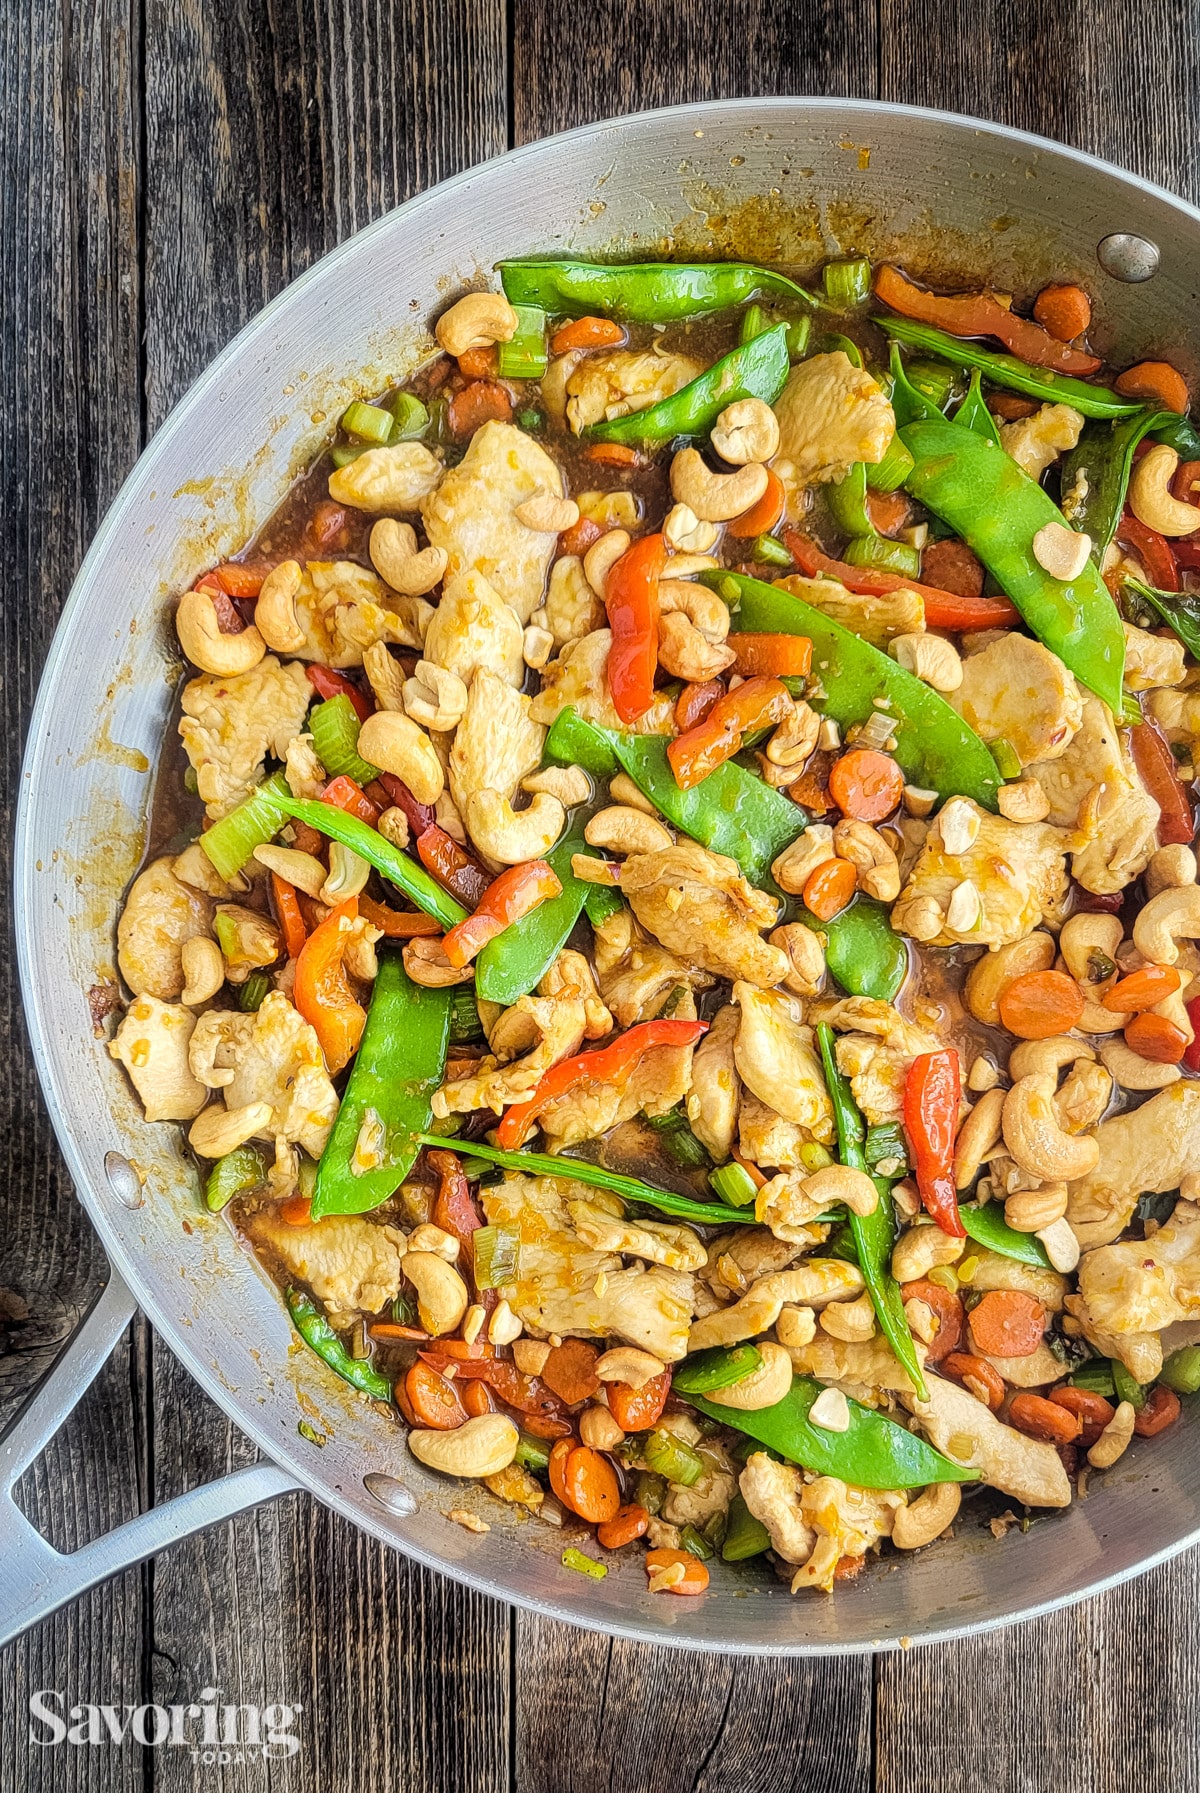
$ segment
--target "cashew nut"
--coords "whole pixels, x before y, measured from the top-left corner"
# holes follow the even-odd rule
[[[1007,1224],[1015,1230],[1027,1233],[1037,1233],[1052,1226],[1067,1213],[1067,1189],[1064,1182],[1043,1183],[1037,1190],[1017,1191],[1007,1197],[1004,1204],[1004,1213]]]
[[[217,993],[225,979],[225,960],[217,943],[208,936],[198,935],[185,941],[180,950],[181,961],[185,982],[179,998],[184,1005],[191,1006],[207,1001]]]
[[[671,550],[706,554],[716,543],[720,533],[719,526],[711,522],[702,522],[686,504],[675,504],[668,512],[663,522],[662,531]]]
[[[269,843],[255,847],[253,858],[286,882],[316,899],[327,878],[326,868],[315,855]]]
[[[371,868],[367,860],[340,842],[331,841],[329,847],[330,871],[318,895],[321,902],[332,908],[360,894],[368,881]]]
[[[1099,1049],[1100,1060],[1119,1087],[1127,1090],[1140,1091],[1161,1089],[1180,1079],[1182,1074],[1178,1064],[1162,1063],[1146,1059],[1137,1054],[1121,1038],[1103,1041]]]
[[[557,535],[573,527],[580,517],[579,506],[575,501],[557,494],[540,490],[515,506],[514,516],[526,527],[537,532]]]
[[[942,931],[946,920],[944,911],[932,896],[923,894],[909,898],[893,912],[893,927],[919,942],[934,941]]]
[[[1038,564],[1054,578],[1065,583],[1077,578],[1087,565],[1092,545],[1091,537],[1083,532],[1078,532],[1053,519],[1041,527],[1035,534],[1032,541],[1032,554]]]
[[[624,1441],[625,1433],[606,1407],[593,1404],[585,1409],[579,1420],[579,1431],[582,1442],[591,1449],[611,1452]]]
[[[1088,1451],[1088,1461],[1094,1468],[1107,1468],[1113,1466],[1124,1452],[1133,1437],[1136,1415],[1133,1405],[1127,1401],[1120,1401],[1113,1418],[1104,1428],[1096,1442]]]
[[[824,952],[817,933],[802,923],[789,923],[774,930],[768,937],[771,944],[781,948],[788,957],[790,969],[783,979],[784,987],[804,997],[817,994],[823,984],[826,969]]]
[[[776,1335],[780,1343],[788,1347],[801,1348],[812,1343],[815,1337],[817,1328],[816,1313],[812,1307],[789,1305],[782,1307],[776,1323]]]
[[[271,1103],[259,1101],[229,1110],[220,1104],[211,1104],[202,1111],[189,1130],[189,1143],[200,1157],[218,1160],[256,1136],[265,1133],[271,1122],[274,1111]]]
[[[540,670],[547,665],[554,649],[555,639],[552,631],[532,623],[524,629],[522,640],[522,656],[526,665],[534,670]]]
[[[1087,1131],[1101,1119],[1112,1095],[1112,1078],[1102,1065],[1081,1058],[1056,1094],[1054,1104],[1059,1120],[1068,1132],[1077,1134]]]
[[[1153,896],[1168,888],[1180,888],[1197,883],[1197,858],[1191,847],[1179,844],[1170,844],[1159,848],[1152,855],[1144,875],[1147,896]]]
[[[730,617],[728,607],[717,594],[705,587],[689,581],[667,577],[660,580],[658,590],[660,613],[682,612],[706,640],[714,645],[724,642],[729,632]]]
[[[609,781],[609,795],[611,800],[625,806],[639,809],[649,815],[656,816],[660,813],[657,808],[625,772],[619,772]]]
[[[1169,887],[1151,898],[1138,913],[1133,927],[1133,942],[1144,960],[1168,966],[1176,965],[1179,955],[1178,940],[1200,938],[1200,886],[1191,885],[1184,887]]]
[[[882,834],[867,822],[843,818],[834,828],[833,839],[835,854],[856,867],[859,886],[867,895],[887,903],[893,902],[899,893],[901,882],[897,857]]]
[[[741,515],[762,497],[768,486],[767,468],[759,463],[748,464],[729,474],[713,473],[695,448],[685,448],[676,454],[671,465],[670,480],[672,495],[679,503],[686,504],[700,521],[723,522]]]
[[[780,441],[779,423],[774,410],[760,398],[748,398],[729,405],[720,413],[711,432],[711,443],[717,454],[730,465],[739,466],[754,462],[767,462],[777,453]]]
[[[962,1255],[966,1241],[943,1233],[940,1227],[931,1224],[911,1227],[902,1233],[893,1250],[891,1261],[892,1274],[901,1285],[925,1278],[931,1268],[956,1262]]]
[[[962,662],[952,643],[935,634],[917,632],[896,635],[888,645],[888,650],[897,663],[938,692],[948,693],[959,689],[963,678]]]
[[[701,683],[716,677],[734,663],[736,655],[727,646],[710,643],[683,613],[677,611],[664,614],[661,619],[658,658],[660,665],[672,676],[690,682]]]
[[[592,783],[588,774],[579,766],[549,766],[528,775],[521,782],[521,789],[532,795],[543,793],[553,796],[568,809],[588,802],[592,795]]]
[[[699,572],[716,570],[719,563],[711,554],[697,552],[677,553],[668,557],[665,569],[665,577],[677,579],[693,579]]]
[[[1117,952],[1124,935],[1121,920],[1110,914],[1081,912],[1070,917],[1060,931],[1059,948],[1068,971],[1087,995],[1099,999],[1118,977]]]
[[[835,857],[834,830],[829,824],[812,824],[772,863],[771,872],[774,879],[786,893],[800,895],[810,875],[819,865]]]
[[[393,806],[382,812],[377,825],[379,831],[385,839],[403,852],[409,844],[410,832],[405,812],[397,806]]]
[[[1054,940],[1045,932],[1035,932],[1022,939],[991,951],[973,965],[966,980],[964,991],[966,1006],[975,1018],[991,1026],[1000,1025],[999,998],[1014,979],[1028,972],[1048,969],[1053,963],[1055,953]]]
[[[1168,537],[1190,536],[1200,527],[1200,511],[1195,505],[1177,500],[1168,489],[1179,465],[1179,454],[1172,448],[1162,443],[1152,444],[1148,452],[1134,463],[1128,490],[1128,503],[1134,514],[1142,523]]]
[[[389,588],[404,596],[419,597],[433,590],[445,574],[448,558],[444,548],[430,546],[418,552],[415,531],[411,525],[386,516],[373,525],[369,540],[370,557],[377,573]]]
[[[938,795],[936,791],[907,784],[904,788],[903,801],[905,812],[914,818],[923,819],[931,814],[938,800]]]
[[[712,1397],[718,1405],[741,1411],[754,1411],[773,1406],[787,1395],[792,1385],[793,1373],[791,1358],[781,1344],[764,1340],[757,1347],[762,1360],[759,1366],[737,1382],[713,1392]],[[835,1304],[840,1307],[852,1304]]]
[[[484,348],[498,342],[509,342],[516,332],[519,320],[517,312],[503,294],[488,292],[472,292],[467,294],[440,316],[435,327],[435,336],[442,350],[456,358],[474,348]]]
[[[584,554],[582,564],[585,577],[595,593],[603,599],[608,574],[612,567],[628,550],[631,544],[631,538],[626,530],[615,528],[607,531],[590,546]]]
[[[191,590],[182,595],[176,613],[176,628],[181,647],[189,660],[203,671],[221,677],[232,677],[250,670],[261,661],[266,651],[266,644],[258,629],[251,625],[237,633],[226,634],[221,631],[213,598],[207,591]]]
[[[968,1089],[975,1094],[981,1094],[996,1087],[1001,1081],[1001,1076],[994,1059],[985,1054],[978,1054],[971,1063],[966,1082]]]
[[[1015,1080],[1032,1075],[1057,1077],[1063,1068],[1080,1060],[1095,1061],[1095,1051],[1087,1042],[1067,1035],[1060,1035],[1036,1040],[1020,1041],[1013,1048],[1009,1058],[1009,1075]]]
[[[403,1260],[404,1275],[417,1291],[419,1322],[432,1337],[441,1336],[454,1331],[465,1315],[469,1301],[467,1286],[458,1271],[441,1256],[434,1252],[409,1250]]]
[[[893,1521],[892,1542],[898,1549],[911,1550],[923,1547],[938,1538],[955,1519],[961,1503],[961,1489],[958,1483],[929,1484],[917,1498],[896,1510]]]
[[[295,654],[306,645],[306,634],[297,617],[295,602],[302,580],[302,569],[297,561],[289,559],[276,566],[264,578],[255,607],[255,624],[267,645],[279,653]]]
[[[562,834],[566,819],[565,807],[558,799],[545,792],[537,794],[527,809],[514,811],[510,802],[495,790],[487,789],[469,795],[465,820],[471,837],[482,853],[504,865],[514,865],[545,856]]]
[[[794,701],[792,713],[784,718],[777,726],[768,741],[765,750],[768,761],[794,774],[805,764],[816,748],[821,722],[820,716],[803,700]]]
[[[875,1336],[875,1313],[870,1295],[864,1292],[857,1300],[832,1304],[821,1313],[819,1322],[821,1329],[833,1337],[847,1343],[864,1343]]]
[[[403,713],[405,676],[402,664],[392,656],[386,644],[377,641],[364,650],[363,665],[379,708],[391,712]]]
[[[818,1211],[842,1203],[857,1215],[866,1216],[874,1212],[878,1204],[878,1192],[872,1179],[863,1171],[846,1165],[829,1164],[802,1179],[800,1186],[803,1193],[808,1199],[818,1204]]]
[[[453,1265],[457,1263],[461,1249],[459,1239],[432,1223],[423,1223],[415,1228],[408,1236],[407,1249],[412,1252],[431,1252]]]
[[[520,1339],[524,1323],[515,1315],[508,1302],[502,1299],[497,1303],[488,1323],[487,1334],[489,1342],[497,1346],[515,1343]]]
[[[417,803],[434,804],[446,785],[441,760],[427,734],[409,716],[393,711],[377,711],[363,723],[358,739],[358,752],[369,763],[400,778],[406,785]]]
[[[966,1189],[974,1179],[982,1163],[993,1155],[1001,1140],[1001,1122],[1006,1093],[1000,1088],[992,1088],[983,1094],[962,1123],[955,1143],[954,1162],[955,1183],[958,1190]]]
[[[497,1474],[514,1462],[520,1438],[517,1427],[507,1415],[488,1413],[471,1418],[454,1430],[411,1430],[408,1435],[409,1448],[422,1464],[448,1475],[478,1478]]]
[[[572,871],[574,876],[583,882],[616,889],[620,882],[620,867],[618,863],[597,858],[588,854],[575,853],[572,857]]]
[[[444,733],[456,728],[466,710],[468,698],[467,686],[458,675],[433,662],[422,659],[417,662],[413,677],[405,681],[403,687],[403,700],[406,713],[416,723],[429,730]]]
[[[584,837],[588,844],[626,855],[661,851],[673,845],[673,836],[661,822],[637,809],[614,804],[596,813],[586,824]]]
[[[461,968],[452,967],[445,953],[440,936],[422,936],[406,941],[401,952],[405,969],[412,981],[426,988],[441,988],[472,982],[474,978],[474,967],[471,963]]]
[[[1054,1106],[1055,1082],[1053,1076],[1035,1074],[1018,1079],[1005,1097],[1002,1121],[1003,1138],[1009,1153],[1019,1168],[1045,1181],[1071,1181],[1089,1174],[1099,1162],[1100,1146],[1094,1136],[1069,1134],[1061,1126]]]
[[[1001,786],[997,794],[997,802],[1001,815],[1010,821],[1022,823],[1043,821],[1050,812],[1050,799],[1036,778],[1024,778]]]
[[[1042,1244],[1053,1268],[1061,1274],[1069,1274],[1077,1268],[1081,1254],[1079,1242],[1069,1222],[1063,1215],[1039,1230],[1036,1235]]]
[[[606,1351],[595,1363],[595,1375],[603,1382],[613,1381],[625,1383],[638,1390],[663,1373],[665,1368],[663,1361],[647,1351],[628,1345],[621,1345]]]

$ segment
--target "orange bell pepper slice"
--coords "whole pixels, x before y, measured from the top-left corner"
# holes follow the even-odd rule
[[[666,753],[677,784],[682,790],[694,787],[740,750],[746,733],[780,721],[792,711],[792,701],[786,688],[779,679],[757,676],[752,677],[717,701],[701,722],[669,743]]]
[[[918,592],[923,599],[926,627],[954,630],[979,630],[1012,625],[1020,620],[1019,613],[1008,599],[999,597],[972,597],[926,585],[882,570],[855,567],[826,555],[807,536],[785,524],[781,536],[801,573],[812,578],[822,574],[836,579],[850,591],[870,595],[883,595],[902,588]]]
[[[273,871],[271,875],[271,889],[276,914],[283,934],[285,949],[289,959],[297,959],[305,946],[308,936],[306,927],[295,888]]]
[[[666,563],[665,537],[660,532],[639,538],[607,573],[605,603],[613,638],[608,661],[607,676],[616,712],[624,723],[633,723],[643,716],[653,703],[658,641],[659,609],[658,585]]]
[[[469,963],[490,940],[530,913],[544,901],[562,894],[562,884],[552,868],[542,859],[507,868],[488,886],[473,913],[446,933],[443,942],[444,952],[451,965],[459,970]]]
[[[354,996],[346,976],[343,962],[350,926],[359,911],[356,897],[338,906],[309,937],[297,959],[293,995],[295,1007],[316,1033],[331,1076],[342,1070],[357,1051],[366,1021],[366,1011]]]

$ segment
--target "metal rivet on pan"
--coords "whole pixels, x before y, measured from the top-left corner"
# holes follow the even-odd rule
[[[1150,279],[1157,273],[1160,260],[1160,250],[1153,241],[1132,233],[1118,232],[1107,235],[1097,246],[1097,258],[1102,268],[1113,278],[1126,283],[1139,283]]]
[[[107,1178],[111,1190],[121,1204],[132,1211],[144,1205],[143,1181],[131,1161],[115,1151],[109,1151],[104,1161]]]
[[[409,1516],[417,1512],[417,1501],[403,1482],[396,1478],[380,1472],[372,1472],[364,1477],[364,1485],[369,1493],[390,1512],[399,1517]]]

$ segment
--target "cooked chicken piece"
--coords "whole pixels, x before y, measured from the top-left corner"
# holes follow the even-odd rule
[[[967,810],[979,823],[974,841],[959,852],[944,851],[942,832],[949,803],[937,817],[891,915],[894,928],[907,933],[912,921],[918,938],[935,946],[973,944],[997,947],[1025,937],[1048,915],[1056,916],[1065,894],[1066,880],[1062,838],[1056,829],[1043,823],[1014,823],[988,813],[965,797],[951,800],[958,815]],[[978,921],[973,927],[951,928],[946,915],[951,899],[964,882],[972,885],[978,899]],[[919,899],[931,900],[942,920],[935,935],[936,917],[927,921],[928,902]]]
[[[1060,454],[1076,446],[1085,421],[1081,414],[1066,404],[1044,404],[1031,416],[1000,426],[1001,446],[1031,479],[1038,481]]]
[[[621,889],[641,924],[667,948],[718,976],[769,988],[781,982],[789,970],[787,955],[761,938],[761,931],[776,922],[776,901],[748,884],[733,860],[710,852],[694,842],[683,840],[668,848],[629,856],[621,870]]]
[[[1139,779],[1125,741],[1106,705],[1091,695],[1085,697],[1082,724],[1061,757],[1029,766],[1029,775],[1039,782],[1050,800],[1049,824],[1077,831],[1071,873],[1084,888],[1098,894],[1111,894],[1123,888],[1144,869],[1154,849],[1160,810]]]
[[[328,485],[329,496],[336,502],[374,514],[413,512],[436,486],[443,473],[442,464],[428,448],[415,440],[368,449],[330,475]]]
[[[230,886],[219,876],[198,840],[195,840],[170,862],[175,877],[182,883],[213,898],[226,901],[232,894]]]
[[[639,412],[676,392],[703,372],[703,364],[688,356],[647,350],[620,350],[604,355],[586,355],[566,379],[566,419],[575,435],[592,424]]]
[[[1124,671],[1124,684],[1129,691],[1138,692],[1157,687],[1170,687],[1181,684],[1186,674],[1184,645],[1173,636],[1161,636],[1126,622],[1124,626],[1126,648]]]
[[[732,1004],[725,1004],[713,1018],[708,1032],[695,1049],[692,1062],[692,1085],[687,1104],[688,1117],[693,1131],[718,1164],[725,1162],[729,1157],[737,1126],[740,1090],[734,1057],[734,1044],[741,1021],[739,1010]]]
[[[1146,1239],[1122,1241],[1085,1252],[1078,1267],[1078,1290],[1096,1327],[1115,1334],[1160,1332],[1167,1325],[1200,1315],[1200,1208],[1194,1202],[1179,1200],[1168,1220]]]
[[[704,1440],[700,1452],[705,1465],[704,1474],[690,1487],[674,1483],[669,1484],[669,1492],[663,1502],[662,1515],[667,1522],[678,1527],[690,1525],[700,1530],[719,1514],[726,1513],[738,1485],[736,1473],[724,1448],[713,1440]]]
[[[295,657],[340,668],[361,667],[365,650],[376,643],[388,643],[418,650],[432,611],[427,601],[394,594],[373,571],[352,561],[309,561],[303,569],[295,599],[296,616],[307,638]]]
[[[710,988],[714,979],[696,966],[684,964],[644,932],[628,909],[623,908],[606,918],[595,931],[594,953],[601,993],[619,1027],[624,1029],[644,1020],[655,1018],[672,992],[681,986],[694,991]]]
[[[566,643],[559,656],[543,669],[541,689],[533,699],[533,719],[549,726],[566,707],[573,706],[584,719],[606,728],[625,729],[613,705],[607,679],[607,665],[612,636],[608,628],[601,628]],[[673,703],[667,693],[659,693],[648,710],[632,725],[632,732],[640,734],[674,734]]]
[[[298,1143],[313,1157],[319,1159],[338,1109],[338,1095],[328,1075],[316,1033],[279,990],[269,992],[256,1012],[210,1010],[200,1016],[190,1042],[189,1059],[193,1075],[208,1088],[223,1090],[227,1108],[234,1109],[258,1102],[270,1103],[274,1113],[260,1137]]]
[[[741,1015],[734,1051],[737,1071],[745,1087],[787,1121],[808,1129],[814,1139],[826,1144],[834,1138],[833,1112],[810,1028],[801,1024],[802,1006],[798,999],[779,991],[763,991],[750,982],[734,982],[731,996]]]
[[[1163,1193],[1178,1188],[1182,1176],[1200,1167],[1200,1085],[1184,1078],[1156,1093],[1138,1108],[1101,1122],[1095,1133],[1101,1151],[1095,1171],[1069,1185],[1067,1217],[1084,1251],[1113,1242],[1128,1224],[1142,1193]]]
[[[597,1250],[622,1253],[682,1271],[696,1271],[707,1262],[707,1249],[693,1230],[685,1225],[643,1220],[633,1221],[613,1216],[590,1201],[571,1200],[566,1205],[575,1230],[584,1243]]]
[[[755,1219],[768,1227],[775,1236],[790,1243],[802,1245],[812,1237],[814,1225],[827,1204],[818,1194],[814,1194],[805,1188],[808,1172],[801,1159],[800,1167],[778,1172],[758,1191],[755,1208]]]
[[[656,1265],[647,1270],[639,1264],[597,1276],[593,1284],[573,1292],[545,1288],[533,1302],[514,1301],[508,1293],[510,1304],[526,1325],[546,1334],[585,1336],[617,1336],[656,1355],[665,1363],[676,1362],[686,1354],[694,1299],[691,1275]]]
[[[406,1240],[402,1231],[358,1216],[333,1216],[301,1228],[288,1223],[273,1211],[261,1211],[251,1218],[246,1229],[253,1243],[281,1260],[290,1274],[306,1282],[335,1319],[363,1312],[377,1313],[398,1295]]]
[[[446,581],[443,596],[432,617],[424,641],[423,658],[451,672],[470,687],[477,671],[482,667],[517,689],[524,682],[523,631],[519,616],[479,572],[470,569]]]
[[[557,544],[556,534],[527,527],[515,514],[518,506],[539,493],[559,498],[564,494],[564,478],[556,462],[537,441],[513,425],[491,420],[476,430],[460,463],[445,474],[436,490],[422,502],[421,512],[430,544],[447,551],[447,578],[473,570],[482,574],[525,626],[542,601],[548,569]]]
[[[605,619],[604,605],[586,578],[581,559],[573,555],[560,556],[552,565],[545,607],[545,626],[553,635],[555,653],[568,644],[604,627]]]
[[[802,1472],[792,1465],[775,1461],[763,1451],[755,1451],[748,1458],[739,1478],[739,1489],[750,1512],[770,1533],[772,1548],[784,1562],[799,1565],[808,1561],[816,1540],[815,1530],[801,1513],[800,1496],[803,1485]]]
[[[1035,1389],[1047,1386],[1062,1379],[1065,1367],[1043,1338],[1033,1353],[1023,1357],[1002,1357],[987,1353],[980,1353],[1001,1375],[1010,1385],[1018,1389]]]
[[[493,790],[511,802],[523,777],[539,765],[545,732],[530,716],[530,700],[489,669],[480,668],[471,683],[466,710],[456,731],[449,761],[450,793],[460,813],[466,814],[469,798],[484,790]]]
[[[982,651],[963,661],[963,680],[958,690],[949,694],[948,701],[984,741],[1007,740],[1023,766],[1056,759],[1063,754],[1082,723],[1084,697],[1074,677],[1057,656],[1039,642],[1014,630],[1003,633]]]
[[[764,1226],[747,1226],[724,1232],[710,1240],[707,1250],[707,1263],[700,1273],[701,1280],[718,1298],[720,1305],[727,1305],[732,1295],[739,1295],[759,1279],[790,1267],[802,1254],[805,1244],[779,1240]],[[828,1229],[814,1229],[814,1234],[824,1233]]]
[[[540,1302],[552,1294],[571,1299],[578,1293],[589,1292],[599,1280],[621,1270],[621,1258],[614,1253],[597,1251],[583,1242],[575,1231],[566,1207],[568,1200],[582,1200],[619,1218],[624,1205],[614,1196],[563,1177],[528,1177],[508,1174],[502,1183],[480,1186],[479,1198],[488,1222],[516,1232],[520,1240],[516,1279],[502,1291],[519,1317],[527,1321],[540,1310]]]
[[[284,772],[291,794],[297,798],[318,801],[330,779],[316,754],[309,735],[298,735],[289,742],[285,754]]]
[[[819,1328],[808,1345],[787,1347],[796,1374],[811,1375],[824,1382],[835,1382],[850,1389],[877,1390],[907,1393],[914,1393],[912,1381],[880,1331],[871,1340],[850,1342],[837,1339]],[[918,1343],[915,1348],[923,1360],[924,1348]]]
[[[1161,727],[1172,744],[1183,743],[1190,747],[1194,754],[1200,752],[1200,690],[1191,689],[1177,690],[1164,688],[1152,691],[1146,699],[1145,710]]]
[[[778,1115],[775,1110],[747,1090],[743,1089],[738,1114],[738,1148],[740,1155],[756,1165],[782,1171],[799,1169],[803,1164],[802,1147],[814,1143],[815,1137],[809,1130]]]
[[[118,963],[122,977],[136,995],[148,995],[165,1001],[178,997],[186,984],[181,955],[183,945],[190,939],[210,936],[215,904],[209,896],[176,876],[169,857],[154,861],[133,881],[117,927]]]
[[[900,1397],[934,1447],[960,1464],[968,1464],[980,1470],[983,1480],[1013,1498],[1031,1506],[1065,1507],[1071,1502],[1071,1486],[1055,1446],[1029,1437],[997,1420],[986,1405],[962,1388],[926,1371],[929,1400],[922,1403],[914,1394]]]
[[[112,1057],[124,1065],[143,1105],[147,1122],[193,1120],[208,1099],[208,1091],[191,1074],[187,1050],[196,1019],[192,1011],[180,1005],[165,1003],[150,995],[140,995],[128,1008],[108,1049]]]
[[[594,973],[588,960],[581,952],[567,948],[560,951],[555,960],[538,985],[538,994],[547,997],[576,997],[583,1002],[585,1010],[585,1037],[589,1039],[604,1039],[613,1029],[613,1017],[601,997]]]
[[[882,459],[896,430],[892,407],[874,379],[839,350],[810,356],[794,366],[774,408],[780,425],[780,444],[775,465],[793,502],[797,489],[842,477],[857,462],[876,463]]]
[[[858,1559],[882,1538],[892,1535],[896,1510],[906,1504],[906,1496],[900,1491],[867,1489],[848,1484],[835,1477],[822,1476],[803,1484],[800,1496],[801,1515],[816,1529],[816,1539],[812,1553],[792,1579],[791,1590],[794,1594],[811,1587],[832,1594],[838,1564],[843,1558]]]
[[[884,649],[897,635],[924,631],[924,602],[919,592],[905,588],[877,596],[851,592],[835,579],[791,575],[774,582],[782,589],[808,603],[874,645]]]
[[[897,1120],[901,1117],[904,1085],[909,1067],[915,1057],[940,1049],[945,1042],[905,1018],[890,1004],[873,998],[851,997],[833,1002],[823,1001],[811,1005],[810,1017],[814,1024],[824,1022],[836,1029],[854,1028],[855,1032],[839,1034],[835,1050],[839,1069],[850,1078],[854,1098],[871,1125]]]
[[[692,1352],[718,1345],[732,1345],[757,1336],[774,1325],[785,1303],[822,1309],[832,1301],[851,1299],[861,1293],[865,1285],[859,1266],[839,1259],[807,1258],[796,1266],[760,1277],[739,1300],[693,1324],[688,1349]]]
[[[618,1087],[610,1083],[585,1084],[547,1105],[539,1118],[549,1149],[558,1149],[586,1138],[593,1138],[641,1112],[654,1116],[667,1113],[684,1099],[690,1086],[693,1047],[662,1045],[644,1052],[623,1085]],[[688,1020],[696,1019],[695,1004],[690,992],[685,990],[674,1010],[675,1019]]]
[[[433,1112],[440,1118],[487,1108],[500,1115],[506,1106],[527,1100],[547,1069],[578,1052],[585,1036],[586,1014],[583,1000],[572,996],[553,998],[525,995],[506,1014],[516,1013],[518,1021],[508,1024],[510,1033],[519,1025],[523,1038],[528,1027],[532,1037],[525,1055],[503,1064],[494,1054],[485,1055],[470,1074],[447,1082],[433,1095]]]
[[[1096,1324],[1082,1296],[1075,1294],[1066,1297],[1065,1307],[1074,1320],[1078,1322],[1084,1338],[1098,1355],[1121,1362],[1137,1382],[1145,1386],[1154,1381],[1161,1371],[1164,1359],[1162,1336],[1157,1333],[1115,1333]]]
[[[263,778],[267,751],[282,760],[292,739],[301,732],[313,692],[302,666],[296,663],[283,664],[268,654],[252,670],[228,679],[204,674],[188,682],[182,694],[183,716],[178,726],[189,760],[197,775],[197,789],[211,820],[218,820],[248,796]]]

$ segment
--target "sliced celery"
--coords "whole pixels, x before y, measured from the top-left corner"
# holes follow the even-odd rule
[[[290,790],[282,772],[277,772],[268,779],[246,800],[199,837],[199,843],[219,876],[228,881],[237,874],[251,857],[256,847],[272,840],[285,823],[286,815],[276,799],[292,800]]]
[[[517,328],[510,341],[497,343],[497,374],[503,379],[539,379],[545,374],[548,364],[545,311],[538,307],[519,305],[514,307],[518,320]]]
[[[381,407],[355,400],[347,409],[341,419],[342,426],[350,436],[354,436],[378,446],[388,444],[391,439],[395,420],[391,413]]]
[[[343,693],[314,706],[308,717],[308,728],[312,736],[314,750],[331,777],[346,776],[363,786],[378,777],[379,769],[363,759],[356,750],[361,724],[350,698]]]

